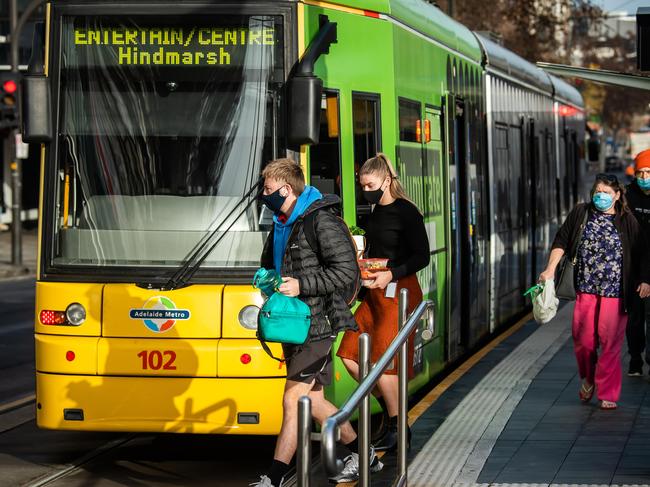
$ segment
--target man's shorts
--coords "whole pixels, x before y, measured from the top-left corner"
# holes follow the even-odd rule
[[[329,337],[322,340],[311,342],[301,345],[297,345],[283,344],[284,357],[286,357],[287,379],[290,380],[305,383],[309,383],[315,380],[315,384],[325,386],[331,383],[333,371],[331,350],[334,342],[335,337]]]

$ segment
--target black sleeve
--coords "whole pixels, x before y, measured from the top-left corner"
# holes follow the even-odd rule
[[[650,283],[650,248],[646,238],[637,220],[633,214],[629,214],[626,218],[632,252],[632,265],[637,269],[635,287],[640,283]]]
[[[551,246],[551,250],[558,248],[563,249],[567,254],[571,247],[571,240],[572,236],[575,232],[575,228],[579,225],[578,220],[581,214],[582,205],[577,205],[571,210],[563,224],[557,232],[555,237]]]
[[[314,221],[314,229],[317,237],[322,271],[317,273],[298,277],[301,296],[326,296],[352,283],[355,279],[359,271],[356,257],[356,253],[347,228],[345,222],[328,211],[317,211]]]
[[[428,265],[430,260],[430,250],[428,237],[424,223],[423,217],[414,205],[410,204],[404,206],[409,208],[403,215],[404,226],[404,230],[401,236],[401,240],[408,251],[409,258],[402,264],[391,269],[392,274],[394,279],[399,279],[414,274]]]

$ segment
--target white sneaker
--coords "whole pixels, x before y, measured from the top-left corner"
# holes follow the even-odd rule
[[[266,475],[261,475],[259,481],[249,484],[250,487],[282,487],[282,486],[284,482],[284,478],[280,481],[280,485],[276,486],[272,483],[270,478]]]
[[[329,481],[333,483],[354,482],[359,479],[359,457],[358,453],[352,453],[344,458],[344,467],[338,475],[329,478]],[[383,464],[376,455],[373,445],[370,448],[370,472],[374,473],[379,471],[383,468]]]

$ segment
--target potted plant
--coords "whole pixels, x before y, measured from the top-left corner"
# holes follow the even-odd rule
[[[357,226],[353,225],[349,227],[349,229],[351,234],[354,241],[357,252],[357,259],[362,259],[365,249],[365,230]]]

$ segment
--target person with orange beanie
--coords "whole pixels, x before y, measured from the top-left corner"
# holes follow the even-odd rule
[[[650,365],[650,298],[644,298],[637,294],[633,307],[629,311],[629,318],[626,332],[629,354],[631,355],[628,376],[639,377],[643,375],[643,359],[642,354],[645,348],[645,362]],[[640,225],[645,242],[644,248],[646,252],[650,252],[649,246],[650,240],[650,149],[641,152],[635,157],[634,166],[634,179],[626,188],[626,195],[629,206]]]

